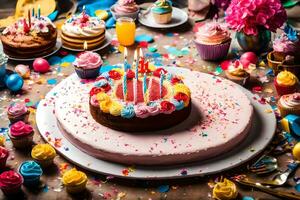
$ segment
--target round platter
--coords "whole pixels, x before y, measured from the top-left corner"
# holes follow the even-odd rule
[[[110,45],[110,44],[112,40],[112,35],[108,32],[106,31],[105,35],[105,39],[103,43],[98,47],[92,50],[93,51],[97,51],[101,50],[105,48],[109,45]],[[75,49],[67,47],[63,45],[62,46],[63,48],[67,50],[78,52],[84,51],[84,49]]]
[[[208,160],[186,164],[166,166],[135,166],[133,171],[126,175],[121,172],[129,166],[101,160],[93,157],[81,151],[64,137],[63,133],[59,130],[57,119],[54,112],[55,108],[54,104],[68,95],[68,91],[80,91],[79,87],[87,88],[86,84],[73,84],[80,81],[75,73],[64,80],[49,92],[44,100],[41,101],[37,109],[36,118],[37,125],[42,137],[55,147],[57,151],[69,160],[77,165],[94,172],[126,178],[151,179],[160,179],[181,178],[195,176],[201,176],[215,173],[235,167],[247,161],[255,156],[263,150],[270,142],[274,134],[276,126],[276,122],[275,115],[271,112],[265,112],[272,109],[268,104],[263,104],[259,103],[252,93],[241,87],[240,88],[248,97],[254,108],[254,117],[251,129],[245,140],[236,146],[236,148],[226,153]],[[176,73],[184,77],[197,76],[201,81],[201,77],[210,76],[210,75],[198,72],[194,72],[186,69],[172,67],[168,67],[168,71],[172,73]],[[224,84],[235,84],[218,77],[211,77]],[[184,177],[181,173],[183,169],[188,173]],[[110,131],[106,128],[105,128],[105,131]]]
[[[165,24],[160,24],[156,23],[150,11],[145,11],[145,13],[140,13],[138,19],[139,22],[144,25],[153,28],[171,28],[179,26],[183,24],[188,21],[188,16],[186,12],[178,8],[174,7],[173,8],[172,15],[172,19],[169,23]]]
[[[41,56],[44,58],[51,56],[57,52],[62,46],[62,44],[59,38],[56,43],[55,47],[54,47],[52,52],[47,54],[48,55]],[[19,58],[8,56],[9,59],[13,61],[32,61],[36,59],[36,57],[30,58]],[[3,51],[3,47],[1,42],[0,45],[0,52]]]

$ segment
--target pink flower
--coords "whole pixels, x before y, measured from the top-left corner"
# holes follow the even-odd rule
[[[232,0],[229,6],[226,11],[226,15],[225,19],[229,27],[235,31],[239,32],[242,31],[248,35],[257,35],[260,27],[263,27],[273,32],[275,32],[277,28],[280,28],[287,19],[287,14],[280,1],[281,0]]]

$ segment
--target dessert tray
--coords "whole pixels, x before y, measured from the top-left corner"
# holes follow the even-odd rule
[[[62,41],[61,43],[60,39],[58,39],[55,46],[52,51],[52,52],[47,54],[43,56],[40,57],[45,58],[53,55],[57,52],[59,51],[62,46]],[[9,56],[8,57],[9,59],[13,61],[22,61],[20,62],[24,61],[22,62],[27,61],[32,61],[36,59],[38,57],[28,58],[20,58]],[[0,45],[0,52],[3,51],[3,47],[1,42]]]
[[[144,25],[149,27],[156,28],[171,28],[179,26],[187,22],[188,20],[188,16],[186,12],[178,8],[174,7],[173,6],[172,16],[172,20],[167,24],[160,24],[156,23],[152,15],[150,10],[144,11],[145,12],[140,12],[138,19],[139,22]]]
[[[72,74],[51,90],[39,104],[36,114],[36,121],[39,131],[43,138],[56,148],[59,153],[74,164],[93,172],[125,178],[146,179],[162,179],[181,178],[206,175],[216,173],[233,168],[244,163],[259,154],[270,142],[274,134],[276,126],[276,120],[273,112],[265,112],[272,110],[270,105],[260,103],[251,92],[237,85],[235,87],[238,92],[243,91],[247,96],[251,102],[254,108],[254,117],[251,129],[244,141],[237,145],[235,149],[208,160],[184,164],[164,166],[131,166],[100,160],[85,153],[68,141],[58,126],[58,122],[55,113],[55,104],[68,101],[72,103],[76,102],[76,99],[68,99],[68,95],[73,92],[80,92],[81,96],[78,106],[82,109],[88,109],[88,104],[85,100],[88,96],[89,87],[93,84],[89,83],[82,84],[76,74]],[[228,85],[235,84],[230,81],[207,74],[175,67],[167,67],[169,72],[185,77],[196,77],[198,81],[193,84],[199,84],[202,78],[209,77],[213,81],[214,87],[220,87],[218,84]],[[172,130],[177,137],[188,137],[187,127],[195,116],[196,110],[193,104],[190,117],[185,121],[171,129],[161,131],[157,131],[157,134],[152,133],[152,137],[164,137],[164,134]],[[99,132],[107,132],[108,135],[121,134],[124,136],[120,140],[136,137],[129,133],[124,133],[112,130],[100,125]],[[88,121],[93,119],[89,116],[82,115]],[[185,83],[191,88],[192,95],[194,87],[190,87],[189,82]],[[147,140],[143,140],[143,144],[147,147]],[[74,113],[74,117],[78,116],[79,112]],[[191,133],[199,135],[198,131]],[[112,141],[111,145],[113,149],[114,144]],[[195,99],[195,105],[199,99]],[[128,173],[124,174],[124,168]],[[172,136],[173,132],[168,134]]]
[[[105,35],[105,39],[103,43],[96,48],[91,51],[98,51],[103,49],[110,45],[113,38],[111,34],[110,33],[106,31]],[[78,52],[84,51],[84,49],[75,49],[67,47],[63,45],[62,46],[63,48],[67,50]]]

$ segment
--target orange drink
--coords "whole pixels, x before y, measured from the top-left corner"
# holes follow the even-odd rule
[[[116,30],[117,38],[121,46],[129,46],[133,45],[135,40],[135,36],[136,26],[134,20],[130,18],[126,17],[120,17],[122,18],[118,18],[116,24]]]

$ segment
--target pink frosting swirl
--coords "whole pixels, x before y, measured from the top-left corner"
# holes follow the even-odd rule
[[[24,114],[28,111],[27,106],[26,108],[25,104],[20,103],[17,103],[10,105],[8,109],[8,114],[16,117],[20,116]]]
[[[5,148],[0,146],[0,159],[2,160],[3,159],[7,159],[9,155],[9,151]]]
[[[148,118],[146,117],[150,116],[150,114],[148,110],[148,106],[142,105],[138,105],[134,107],[134,112],[135,110],[136,117],[143,118]]]
[[[103,62],[99,54],[96,53],[91,51],[86,51],[82,53],[81,53],[76,59],[73,64],[77,67],[85,69],[93,69],[98,67],[102,65],[103,63]]]
[[[92,95],[90,101],[91,105],[92,105],[96,107],[100,106],[99,105],[99,103],[96,96],[97,95],[93,95],[93,97]]]
[[[120,14],[125,13],[133,13],[137,11],[138,9],[138,7],[134,0],[119,0],[114,9],[116,10],[114,11]]]
[[[3,188],[9,188],[19,186],[23,183],[23,179],[22,176],[18,173],[12,170],[11,170],[3,172],[0,176],[0,187]]]
[[[160,112],[160,110],[158,106],[156,105],[150,105],[152,106],[147,106],[147,109],[149,113],[151,116],[158,115]]]
[[[33,129],[31,125],[27,124],[26,125],[23,121],[19,121],[15,123],[10,127],[10,132],[12,136],[17,137],[21,137],[26,136],[32,133],[33,131]]]
[[[291,53],[293,54],[300,48],[296,46],[300,46],[300,43],[289,40],[287,36],[283,34],[281,36],[275,39],[273,43],[273,47],[274,51],[279,52],[288,53],[286,54]]]
[[[219,24],[218,24],[214,22],[208,22],[210,23],[206,23],[199,26],[197,31],[195,34],[195,38],[196,42],[203,44],[207,44],[211,45],[216,44],[220,44],[230,39],[230,34],[228,30],[227,30]]]

